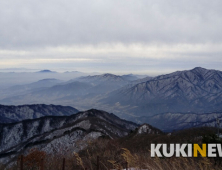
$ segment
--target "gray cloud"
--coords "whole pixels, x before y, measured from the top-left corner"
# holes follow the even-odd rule
[[[169,72],[180,68],[184,69],[196,66],[221,69],[222,41],[222,10],[221,12],[222,1],[218,0],[211,1],[201,0],[182,0],[178,1],[172,0],[120,0],[92,0],[88,1],[82,0],[8,0],[0,1],[0,68],[14,67],[41,68],[49,68],[56,69],[60,68],[75,69],[82,71],[121,72],[147,72],[148,69],[150,74],[159,74],[159,72]]]
[[[139,1],[133,0],[93,0],[89,1],[65,0],[38,0],[33,1],[23,0],[8,0],[0,2],[0,35],[1,39],[0,42],[1,48],[10,47],[10,48],[21,47],[51,46],[77,44],[90,44],[108,42],[122,42],[126,43],[141,42],[187,43],[221,42],[222,38],[221,30],[222,26],[222,13],[220,8],[222,4],[221,0],[209,1],[198,0],[194,1],[188,0],[177,1],[171,0],[167,1],[163,0],[153,0],[149,1],[143,0]]]

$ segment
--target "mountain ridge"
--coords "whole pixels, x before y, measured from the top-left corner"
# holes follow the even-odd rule
[[[179,71],[168,74],[155,77],[145,82],[142,82],[130,87],[123,88],[112,93],[105,99],[105,103],[114,103],[118,102],[122,105],[132,105],[138,108],[133,112],[139,112],[139,114],[143,114],[143,112],[149,112],[146,114],[154,114],[166,112],[208,112],[220,110],[222,109],[222,107],[218,104],[222,102],[220,98],[222,95],[222,72],[215,70],[209,70],[199,67],[197,67],[191,70]]]
[[[222,112],[216,112],[214,113],[165,113],[154,115],[149,117],[143,116],[145,117],[136,118],[138,122],[138,123],[143,122],[145,122],[156,127],[157,128],[161,129],[163,131],[167,132],[171,132],[175,130],[179,130],[191,128],[196,127],[217,127],[217,119],[222,120]],[[220,125],[220,129],[222,126],[222,125]]]
[[[30,120],[25,120],[18,122],[7,124],[0,124],[0,128],[1,132],[0,137],[0,162],[4,161],[7,162],[18,155],[27,151],[32,148],[37,148],[44,151],[48,153],[53,153],[58,152],[58,146],[63,148],[67,147],[78,150],[75,145],[78,140],[82,140],[82,148],[86,145],[88,139],[95,139],[99,137],[105,136],[111,138],[116,138],[121,137],[127,135],[130,131],[135,129],[138,125],[138,124],[121,119],[114,115],[107,112],[94,109],[89,110],[81,112],[68,116],[48,116]],[[64,151],[65,153],[71,152],[70,151]]]
[[[74,114],[80,111],[72,107],[68,106],[54,105],[37,104],[33,104],[31,105],[20,105],[16,106],[10,105],[0,105],[0,117],[1,115],[0,123],[11,123],[21,121],[25,119],[33,119],[45,116],[50,116],[48,115],[55,116],[62,116]]]

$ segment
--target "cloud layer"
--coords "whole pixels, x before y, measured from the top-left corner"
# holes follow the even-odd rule
[[[220,69],[217,63],[221,63],[222,25],[222,10],[221,12],[222,1],[216,0],[212,2],[203,0],[185,0],[177,1],[171,0],[167,1],[163,0],[143,0],[139,1],[133,0],[93,0],[89,1],[81,0],[36,0],[32,1],[26,0],[9,0],[0,2],[0,56],[1,62],[0,67],[25,67],[29,66],[39,68],[43,66],[57,69],[58,67],[77,68],[81,70],[109,71],[126,71],[132,72],[140,69],[142,73],[149,67],[158,70],[160,66],[166,70],[168,69],[188,68],[194,65],[200,65]],[[173,63],[178,66],[178,68],[175,67]]]

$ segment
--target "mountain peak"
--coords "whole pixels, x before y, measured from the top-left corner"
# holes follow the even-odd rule
[[[192,71],[202,72],[209,71],[205,68],[199,67],[194,67],[196,68],[192,69]]]
[[[200,76],[205,77],[206,73],[208,73],[208,72],[213,70],[209,70],[205,68],[200,67],[196,67],[190,71]]]
[[[150,125],[145,123],[145,124],[142,125],[138,128],[137,133],[138,134],[159,134],[164,133],[162,131]]]
[[[106,77],[116,77],[118,76],[110,73],[106,73],[101,76]]]
[[[54,71],[49,70],[45,69],[47,70],[42,70],[37,73],[54,73]]]

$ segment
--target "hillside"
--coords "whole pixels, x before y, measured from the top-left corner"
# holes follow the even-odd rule
[[[206,113],[202,114],[192,113],[168,113],[158,114],[153,116],[147,117],[145,116],[134,119],[135,120],[137,120],[137,122],[145,122],[158,128],[166,132],[171,132],[175,130],[179,130],[186,129],[194,127],[217,127],[217,119],[221,120],[222,118],[222,112],[219,112],[215,113]],[[221,129],[222,128],[222,124],[220,124]]]
[[[217,170],[221,169],[221,159],[205,158],[178,158],[174,157],[170,158],[162,157],[164,158],[150,158],[150,144],[153,143],[157,144],[164,143],[170,144],[173,143],[203,143],[207,141],[221,142],[221,139],[215,137],[216,128],[195,128],[183,130],[169,134],[162,133],[159,131],[161,133],[143,133],[138,135],[138,131],[142,128],[142,126],[125,137],[123,137],[115,140],[103,139],[96,141],[91,145],[79,152],[79,157],[83,159],[83,164],[86,168],[91,167],[89,159],[93,167],[96,160],[97,155],[100,155],[101,167],[102,168],[108,167],[108,169],[117,168],[123,169],[126,168],[126,160],[128,163],[128,168],[135,168],[147,170],[155,170],[159,169],[168,170],[176,169],[185,170],[189,169],[190,170],[195,168],[193,167],[199,167],[196,169],[203,169],[208,170],[213,169]],[[76,169],[80,167],[76,162]]]
[[[70,152],[69,148],[72,148],[71,153],[74,151],[78,151],[78,147],[82,148],[82,147],[86,146],[88,140],[95,139],[99,137],[104,136],[108,137],[112,139],[125,136],[132,130],[134,130],[138,125],[134,123],[123,120],[119,118],[112,114],[102,111],[92,109],[84,112],[80,112],[76,114],[69,116],[48,116],[36,119],[30,120],[25,120],[20,122],[8,124],[0,124],[0,162],[7,162],[11,160],[11,158],[15,158],[18,154],[25,153],[32,148],[37,148],[48,153],[52,153],[55,154],[59,152],[63,152],[68,154]],[[77,146],[78,141],[81,141],[81,145]],[[58,150],[59,147],[63,150]]]
[[[74,108],[68,106],[52,105],[38,104],[34,104],[36,105],[26,105],[14,106],[0,105],[0,123],[9,123],[21,121],[27,119],[34,119],[39,118],[45,116],[66,116],[74,114],[78,112],[78,110]]]

